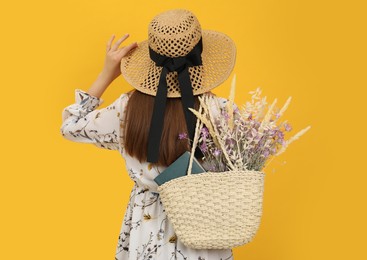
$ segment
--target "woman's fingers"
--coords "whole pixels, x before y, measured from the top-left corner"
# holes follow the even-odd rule
[[[115,51],[116,50],[117,50],[119,46],[125,39],[129,37],[129,34],[126,34],[120,38],[112,47],[111,50]]]
[[[120,53],[121,55],[121,57],[123,57],[131,50],[137,47],[138,46],[137,42],[134,42],[127,46],[122,48]]]
[[[114,34],[113,34],[110,39],[107,43],[106,50],[108,52],[110,50],[112,42],[115,36]]]
[[[127,39],[129,36],[129,34],[127,33],[119,39],[118,39],[116,43],[111,47],[113,41],[115,37],[115,35],[113,34],[108,42],[106,47],[107,51],[107,53],[110,51],[119,51],[115,54],[119,55],[115,58],[120,59],[126,55],[129,51],[138,46],[137,42],[132,43],[126,46],[122,46],[119,50],[119,47],[123,41]]]

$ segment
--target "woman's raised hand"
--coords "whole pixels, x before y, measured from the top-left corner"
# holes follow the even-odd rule
[[[112,81],[116,78],[121,74],[120,67],[121,59],[131,50],[137,47],[137,42],[131,43],[131,44],[124,47],[119,48],[120,44],[124,41],[129,37],[129,34],[125,34],[112,45],[112,42],[116,35],[112,35],[110,39],[107,43],[106,50],[106,54],[104,66],[102,73],[105,77],[112,79],[110,80]]]

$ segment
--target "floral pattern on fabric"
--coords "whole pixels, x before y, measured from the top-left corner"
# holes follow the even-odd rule
[[[120,140],[123,127],[126,105],[128,101],[128,94],[123,94],[110,105],[102,109],[97,109],[104,101],[100,98],[95,97],[80,89],[75,89],[75,103],[68,106],[63,110],[62,115],[63,122],[60,130],[63,136],[67,139],[75,142],[90,143],[104,149],[119,150],[122,157],[125,161],[127,172],[134,185],[131,191],[128,204],[123,208],[124,212],[122,223],[116,239],[116,244],[115,260],[229,260],[233,260],[233,254],[231,249],[194,249],[186,247],[178,238],[175,233],[173,227],[166,214],[163,205],[157,192],[157,185],[154,180],[166,167],[154,167],[148,162],[140,162],[124,152],[123,145]],[[227,100],[219,97],[218,101],[224,106]]]
[[[95,97],[80,89],[75,89],[75,103],[70,105],[63,109],[62,114],[62,120],[63,122],[60,131],[65,138],[72,141],[93,144],[100,148],[111,150],[118,150],[124,147],[119,141],[122,140],[121,131],[124,113],[123,108],[124,108],[128,97],[127,94],[123,94],[111,104],[105,108],[97,109],[104,101],[102,98]]]

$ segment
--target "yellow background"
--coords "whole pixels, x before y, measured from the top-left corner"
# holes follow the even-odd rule
[[[123,1],[78,1],[74,0],[52,1],[8,1],[1,4],[1,124],[2,155],[0,188],[1,208],[1,224],[0,259],[99,259],[113,259],[120,227],[133,183],[128,177],[123,160],[117,152],[99,149],[91,145],[70,142],[62,137],[59,131],[61,124],[61,109],[74,102],[74,88],[88,89],[103,66],[106,42],[113,33],[120,38],[125,32],[131,35],[126,44],[147,39],[147,25],[155,14],[173,8],[187,8],[195,13],[204,28],[225,32],[236,42],[237,58],[233,73],[237,73],[237,90],[236,103],[241,104],[250,97],[247,92],[260,86],[269,103],[276,97],[281,106],[290,95],[293,99],[283,118],[289,120],[293,127],[291,135],[310,124],[312,128],[266,168],[263,216],[259,231],[251,243],[234,249],[234,258],[250,260],[366,259],[366,172],[363,158],[366,154],[365,118],[366,31],[365,8],[362,1],[284,1],[215,1],[162,1],[157,0]],[[106,101],[101,107],[106,106],[131,87],[119,76],[102,96]],[[228,97],[230,78],[214,93]]]

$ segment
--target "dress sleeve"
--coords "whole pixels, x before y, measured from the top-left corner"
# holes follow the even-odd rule
[[[105,101],[101,98],[96,97],[80,89],[75,89],[75,103],[68,106],[62,110],[62,124],[60,130],[63,137],[71,141],[83,143],[88,143],[93,144],[98,147],[110,150],[118,150],[122,148],[122,132],[121,128],[124,120],[124,115],[128,97],[126,93],[123,94],[107,107],[100,109],[96,109]]]

